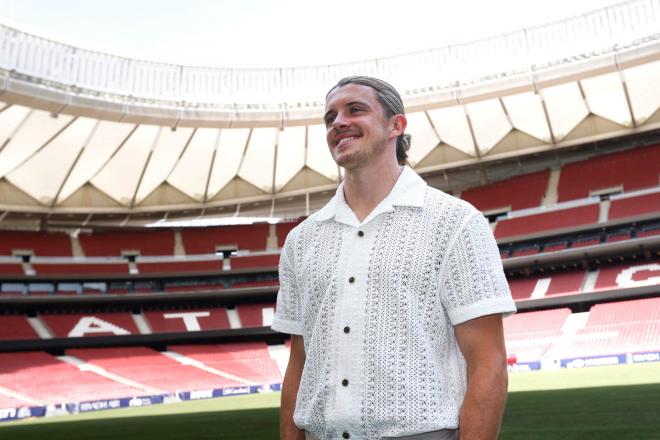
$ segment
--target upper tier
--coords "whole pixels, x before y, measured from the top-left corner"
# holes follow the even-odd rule
[[[408,114],[408,131],[413,137],[409,163],[441,189],[456,192],[479,181],[481,173],[500,173],[503,165],[521,164],[539,169],[538,160],[554,160],[573,147],[625,136],[642,136],[660,127],[660,88],[656,85],[660,70],[660,0],[634,0],[568,19],[475,42],[351,64],[273,69],[226,69],[168,65],[120,57],[64,45],[0,25],[0,208],[2,225],[33,224],[100,226],[142,225],[163,219],[244,216],[291,218],[307,215],[325,203],[342,178],[326,147],[322,119],[325,92],[342,76],[360,74],[374,75],[389,81],[402,92]]]

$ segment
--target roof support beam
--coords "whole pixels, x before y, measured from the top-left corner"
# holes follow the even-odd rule
[[[158,143],[158,141],[164,128],[160,127],[151,146],[145,163],[142,168],[139,179],[137,183],[133,194],[131,200],[130,206],[132,209],[135,205],[135,202],[142,182],[148,168],[155,149]]]
[[[90,141],[96,132],[101,122],[97,121],[87,138],[85,140],[75,159],[69,168],[56,193],[50,205],[51,208],[54,208],[57,203],[61,193],[66,184],[88,145]]]

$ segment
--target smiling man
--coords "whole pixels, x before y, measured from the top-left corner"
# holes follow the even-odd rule
[[[394,88],[382,80],[368,77],[343,78],[326,96],[327,144],[334,159],[345,171],[344,180],[329,203],[290,232],[282,252],[279,271],[280,287],[273,329],[292,335],[291,354],[283,385],[281,408],[281,436],[283,440],[365,439],[496,439],[506,399],[507,373],[501,316],[515,311],[494,238],[484,217],[471,205],[428,186],[406,163],[410,138],[405,132],[407,123],[402,100]]]

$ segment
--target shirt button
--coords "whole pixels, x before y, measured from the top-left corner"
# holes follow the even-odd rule
[[[346,379],[343,379],[341,383],[343,385],[341,386],[347,387],[349,383],[350,382]]]
[[[342,438],[344,439],[348,439],[350,438],[350,434],[347,432],[343,432],[342,434]]]
[[[345,326],[343,329],[343,332],[347,334],[350,332],[350,328],[349,326]]]
[[[348,281],[350,282],[348,283],[354,283],[355,281],[355,277],[353,277],[351,276]]]
[[[360,237],[363,237],[364,236],[364,232],[362,231],[358,231],[357,235]]]

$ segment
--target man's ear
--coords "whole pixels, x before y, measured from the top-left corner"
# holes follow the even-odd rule
[[[392,126],[390,136],[394,138],[398,137],[404,133],[407,126],[407,121],[406,117],[402,114],[398,114],[393,116],[392,117]]]

